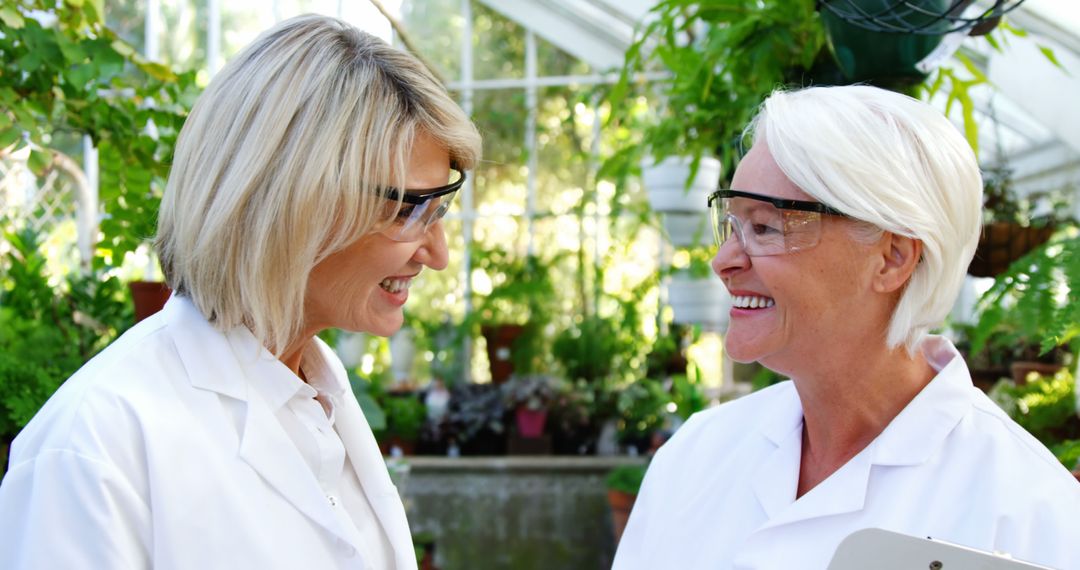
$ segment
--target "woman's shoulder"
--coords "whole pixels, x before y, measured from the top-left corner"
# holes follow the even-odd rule
[[[170,369],[177,369],[178,360],[164,323],[153,317],[136,325],[86,363],[60,386],[19,434],[12,446],[12,463],[49,450],[68,451],[92,458],[105,453],[108,443],[137,436],[141,423],[163,414],[160,404],[175,396],[175,392],[167,387]]]

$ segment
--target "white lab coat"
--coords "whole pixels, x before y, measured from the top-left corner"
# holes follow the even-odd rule
[[[931,337],[921,347],[940,372],[870,445],[803,497],[795,499],[801,455],[802,407],[792,382],[785,382],[692,417],[654,457],[618,549],[613,569],[825,569],[841,539],[860,528],[877,527],[922,537],[931,537],[986,550],[1007,552],[1020,559],[1069,570],[1080,569],[1080,485],[1050,453],[972,385],[966,365],[953,346],[942,337]]]
[[[6,570],[155,568],[160,569],[239,569],[362,568],[363,553],[355,532],[344,528],[308,466],[254,386],[254,336],[243,326],[224,333],[213,328],[187,299],[174,296],[161,312],[135,326],[68,380],[13,442],[9,470],[0,486],[0,567]],[[416,569],[415,553],[403,506],[356,399],[349,393],[336,411],[335,425],[366,495],[389,540],[397,568]],[[335,375],[346,371],[325,344],[317,341]]]

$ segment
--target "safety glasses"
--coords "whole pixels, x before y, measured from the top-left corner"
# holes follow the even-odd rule
[[[452,165],[451,170],[452,181],[448,184],[440,187],[420,190],[407,188],[404,192],[392,187],[381,189],[382,196],[387,200],[388,217],[393,216],[388,225],[380,230],[382,234],[396,241],[414,241],[422,238],[433,224],[445,216],[457,192],[466,180],[465,172]],[[400,196],[401,206],[394,215],[392,210],[397,204]]]
[[[710,194],[708,202],[716,242],[720,247],[735,234],[747,255],[757,256],[781,255],[811,248],[819,244],[821,233],[821,215],[847,216],[845,214],[818,202],[783,199],[730,189],[723,189]]]

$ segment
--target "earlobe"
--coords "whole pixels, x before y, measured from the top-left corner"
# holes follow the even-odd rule
[[[902,289],[910,278],[922,257],[922,242],[917,239],[886,231],[885,238],[883,260],[874,283],[875,290],[882,293],[889,293]]]

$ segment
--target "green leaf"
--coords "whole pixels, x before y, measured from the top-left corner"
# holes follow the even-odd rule
[[[14,8],[10,6],[0,7],[0,19],[9,27],[15,29],[20,29],[24,27],[25,21],[20,13]]]
[[[1065,68],[1061,64],[1054,53],[1052,49],[1046,46],[1038,45],[1038,48],[1049,61],[1061,70],[1065,71]]]
[[[13,126],[0,133],[0,149],[6,148],[19,140],[22,135],[22,129],[16,126]]]
[[[31,151],[28,160],[28,164],[32,171],[39,176],[43,175],[45,171],[51,163],[53,158],[51,152],[47,150],[35,150],[37,149]]]

